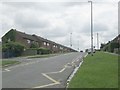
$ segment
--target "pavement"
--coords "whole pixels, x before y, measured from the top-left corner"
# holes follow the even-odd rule
[[[57,56],[46,58],[30,58],[32,59],[24,58],[19,58],[18,60],[24,61],[21,64],[5,68],[2,71],[2,88],[35,88],[65,88],[67,80],[75,68],[75,67],[79,65],[79,64],[83,59],[83,58],[86,54],[87,53],[80,52],[76,52],[72,53],[62,54]]]

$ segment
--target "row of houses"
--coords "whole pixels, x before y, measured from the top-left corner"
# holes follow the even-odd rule
[[[101,50],[110,52],[115,53],[120,53],[120,47],[119,49],[120,45],[120,34],[112,40],[111,41],[107,41],[109,42],[105,44],[101,44]]]
[[[42,48],[40,47],[45,48],[46,48],[52,51],[52,53],[63,52],[75,52],[77,51],[73,49],[57,43],[47,39],[45,39],[41,37],[34,34],[33,35],[27,34],[23,32],[17,31],[16,29],[12,29],[6,33],[2,38],[2,42],[3,44],[11,41],[16,42],[23,44],[26,48],[31,48],[31,47],[33,44],[37,46],[38,48]]]

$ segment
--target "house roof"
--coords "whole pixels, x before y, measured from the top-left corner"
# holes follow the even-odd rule
[[[71,48],[57,43],[47,39],[45,39],[41,37],[34,34],[33,35],[27,34],[26,33],[15,30],[17,34],[18,34],[22,37],[28,39],[35,41],[39,41],[37,42],[42,41],[50,43],[61,46],[61,47],[71,49]],[[72,50],[73,50],[73,49],[72,48]]]
[[[18,34],[22,37],[28,39],[36,41],[38,41],[36,38],[31,35],[18,31],[16,31],[17,33]]]

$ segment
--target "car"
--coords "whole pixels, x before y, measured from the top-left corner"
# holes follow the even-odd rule
[[[79,52],[84,52],[82,50]]]

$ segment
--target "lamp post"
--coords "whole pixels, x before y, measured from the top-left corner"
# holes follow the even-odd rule
[[[91,4],[91,54],[93,57],[93,12],[92,7],[93,9],[92,5],[92,1],[89,1],[87,2]]]

